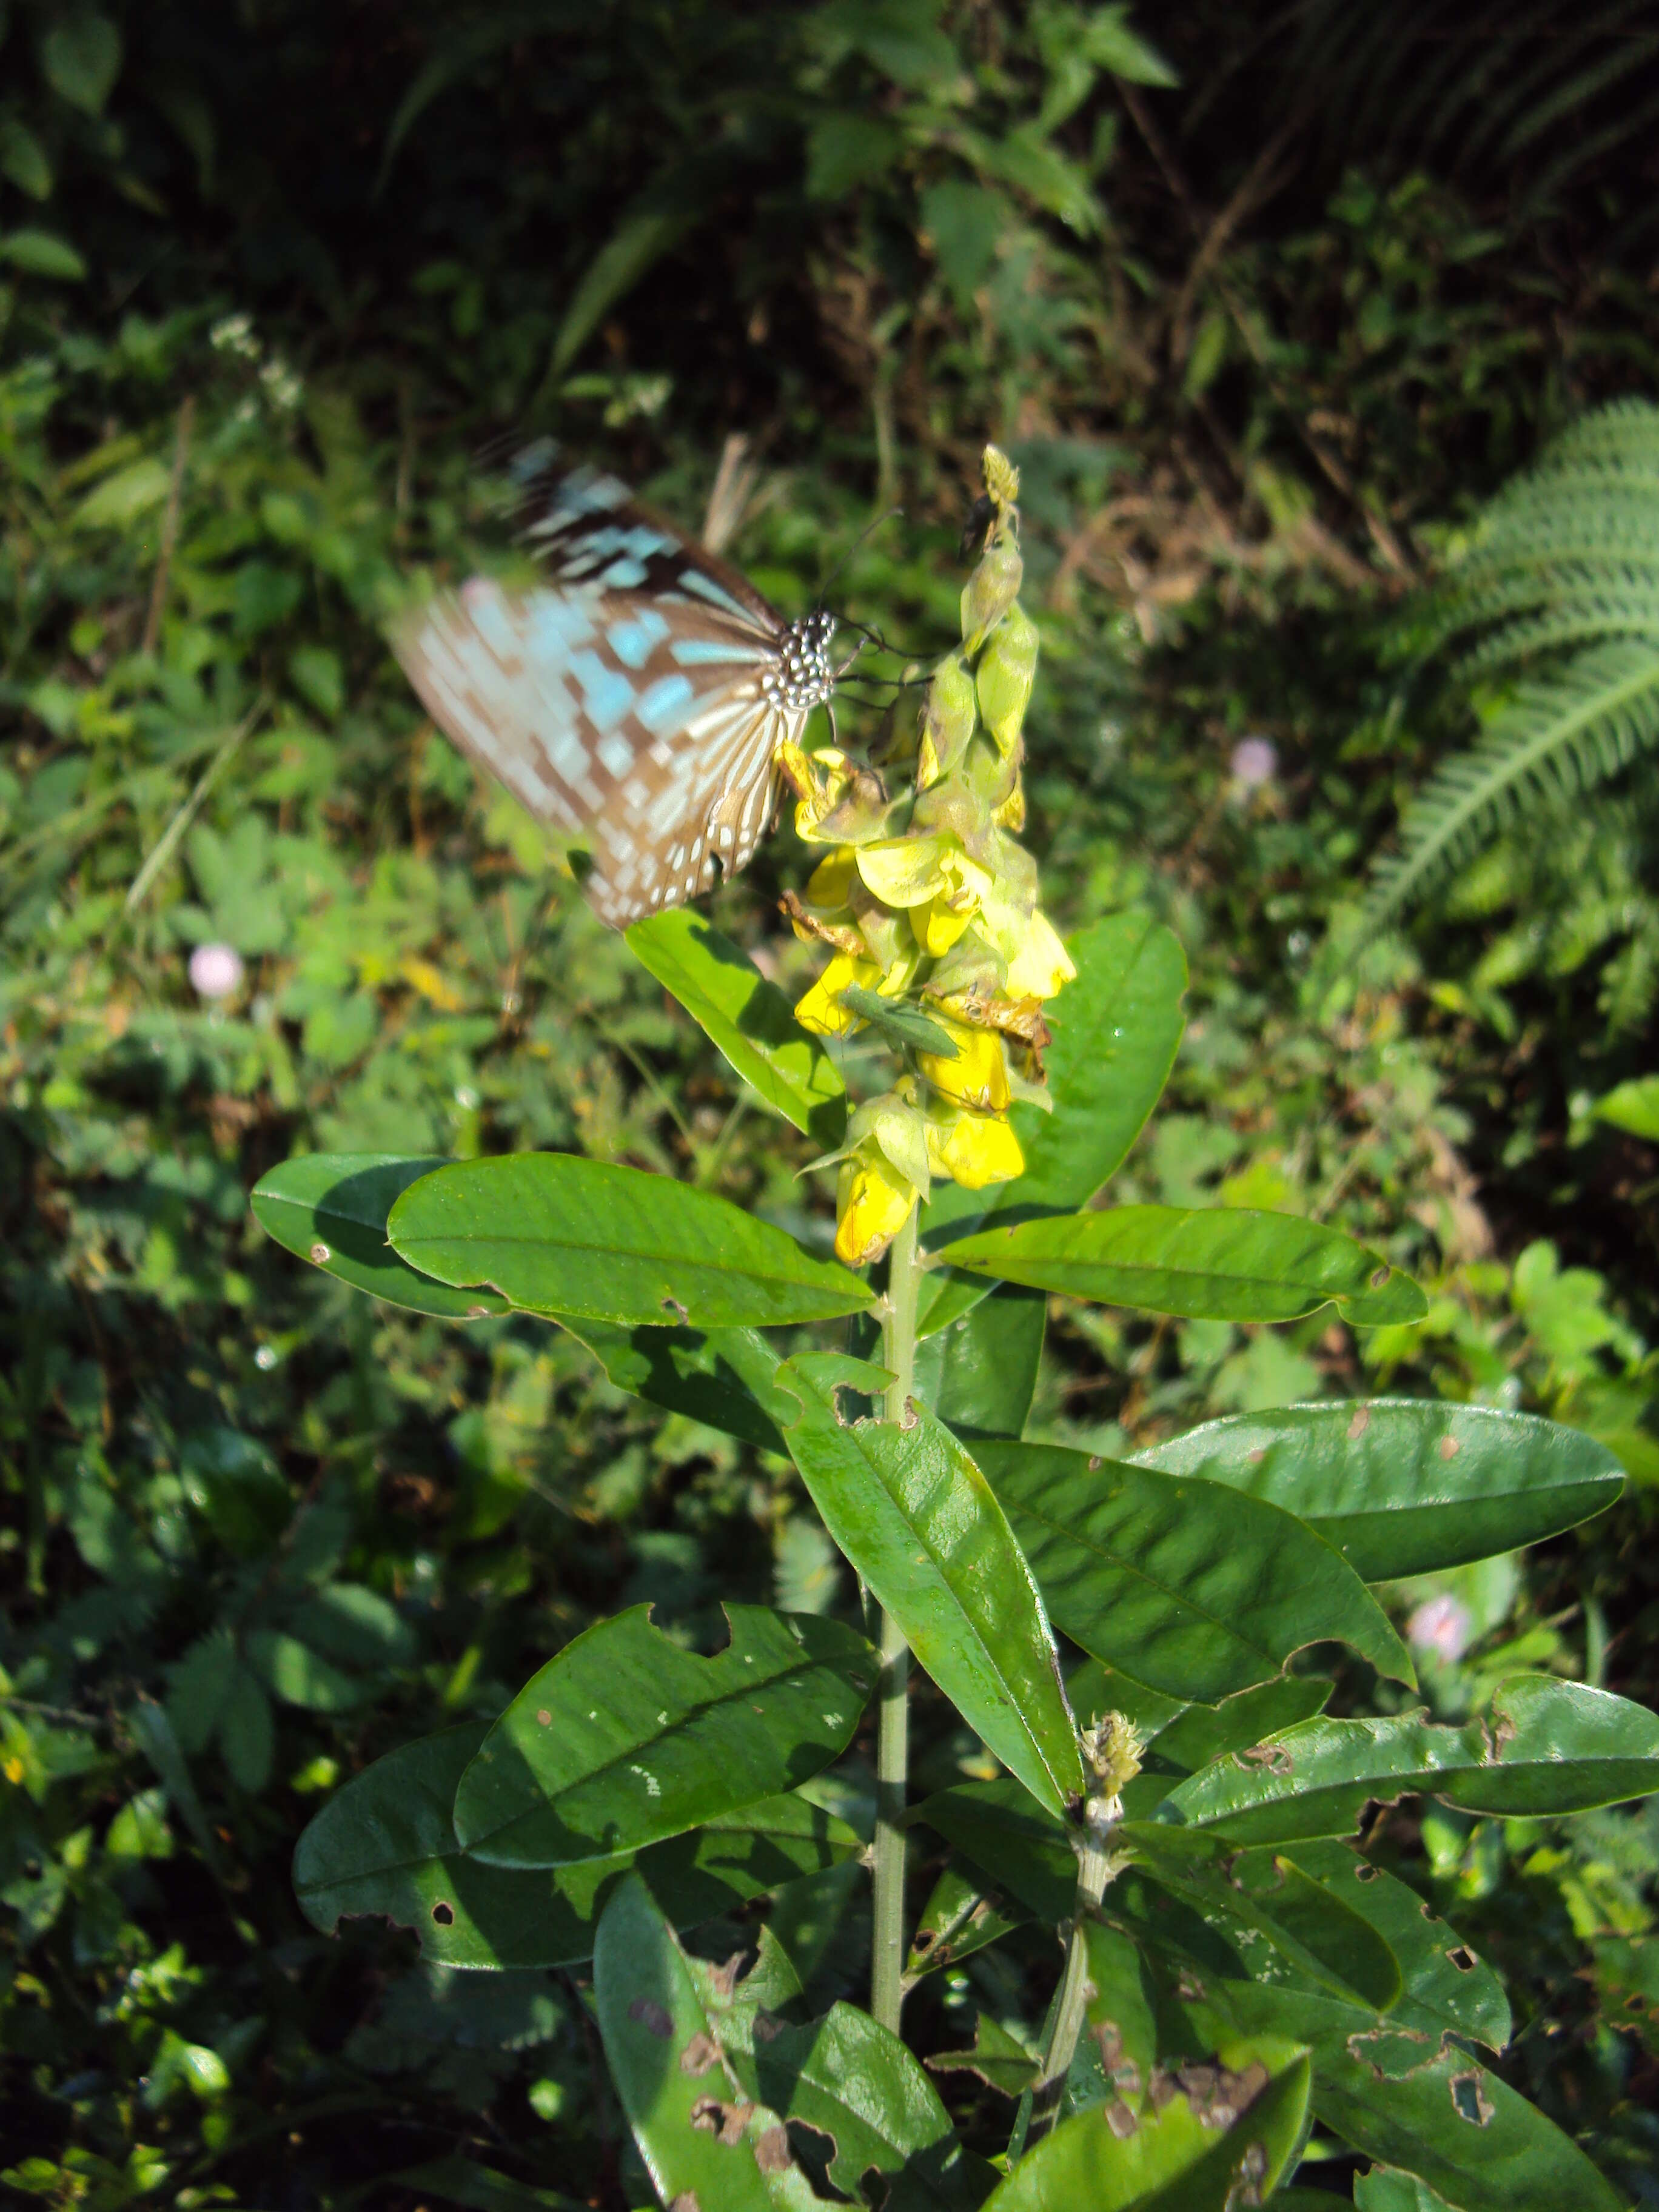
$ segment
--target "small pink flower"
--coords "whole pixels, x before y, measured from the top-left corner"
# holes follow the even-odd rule
[[[1435,1656],[1446,1663],[1455,1663],[1468,1648],[1474,1632],[1474,1621],[1468,1607],[1449,1593],[1442,1593],[1424,1601],[1410,1614],[1406,1626],[1407,1641],[1415,1650]]]
[[[245,973],[243,959],[233,947],[222,943],[204,943],[195,949],[189,960],[188,973],[192,987],[202,998],[215,1001],[228,998],[240,987]]]
[[[1241,740],[1234,746],[1230,757],[1230,766],[1233,780],[1243,790],[1253,790],[1273,781],[1278,773],[1278,756],[1276,748],[1268,738],[1251,735]]]

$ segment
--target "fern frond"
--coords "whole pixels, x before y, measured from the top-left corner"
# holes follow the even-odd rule
[[[1549,653],[1588,645],[1612,637],[1647,637],[1659,648],[1659,592],[1656,592],[1643,620],[1636,620],[1629,605],[1599,598],[1566,598],[1553,601],[1541,614],[1515,619],[1458,658],[1450,669],[1451,681],[1464,686]]]
[[[1613,775],[1643,751],[1659,744],[1659,648],[1648,642],[1620,639],[1583,651],[1560,672],[1527,684],[1499,713],[1478,745],[1444,763],[1402,818],[1400,851],[1377,866],[1364,911],[1370,929],[1444,876],[1530,801],[1571,799]]]

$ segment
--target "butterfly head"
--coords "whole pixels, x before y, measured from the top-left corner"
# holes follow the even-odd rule
[[[803,714],[830,701],[836,681],[829,651],[837,622],[831,613],[820,610],[788,624],[779,644],[776,659],[763,677],[763,688],[767,696],[788,715]]]

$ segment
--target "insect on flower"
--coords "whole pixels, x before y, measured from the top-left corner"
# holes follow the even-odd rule
[[[547,826],[592,836],[592,865],[583,888],[601,920],[616,927],[696,896],[748,863],[774,811],[780,745],[798,745],[811,710],[829,702],[842,673],[829,657],[836,617],[821,610],[787,622],[740,574],[638,504],[620,481],[588,467],[564,468],[545,441],[508,462],[521,532],[543,574],[524,588],[479,576],[394,622],[388,635],[395,654],[437,725]]]

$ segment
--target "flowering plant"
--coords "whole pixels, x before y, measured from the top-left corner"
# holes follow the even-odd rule
[[[729,1604],[724,1649],[689,1651],[633,1607],[557,1650],[494,1720],[403,1745],[337,1791],[300,1840],[295,1883],[314,1923],[383,1913],[452,1969],[566,1968],[590,1976],[592,2018],[649,2183],[672,2212],[799,2212],[825,2197],[1005,2212],[1219,2212],[1269,2201],[1307,2154],[1312,2118],[1375,2162],[1362,2203],[1613,2209],[1617,2200],[1582,2152],[1474,2055],[1509,2037],[1498,1978],[1394,1875],[1350,1845],[1366,1803],[1414,1790],[1483,1817],[1565,1811],[1659,1790],[1659,1720],[1630,1702],[1552,1676],[1491,1679],[1484,1711],[1437,1722],[1390,1689],[1370,1718],[1324,1718],[1335,1679],[1302,1662],[1309,1646],[1344,1647],[1360,1663],[1344,1685],[1415,1683],[1413,1660],[1375,1587],[1512,1549],[1600,1511],[1622,1478],[1600,1444],[1544,1420],[1439,1402],[1325,1403],[1229,1418],[1118,1462],[1026,1436],[1049,1301],[1255,1323],[1410,1324],[1426,1303],[1376,1251],[1295,1215],[1097,1203],[1158,1098],[1180,1038],[1185,965],[1170,932],[1138,914],[1104,916],[1060,945],[1016,834],[1037,633],[1021,606],[1016,473],[990,448],[959,644],[934,670],[914,740],[875,767],[835,746],[787,754],[799,834],[823,854],[787,915],[829,960],[794,1011],[738,948],[684,909],[635,923],[628,942],[767,1106],[823,1145],[839,1172],[835,1255],[694,1184],[573,1155],[291,1159],[254,1191],[259,1221],[309,1262],[382,1299],[458,1321],[506,1313],[563,1327],[619,1386],[790,1465],[863,1594],[856,1615]],[[870,2002],[811,2013],[788,1930],[844,1908],[857,1861],[871,1870]],[[908,1773],[912,1654],[976,1742],[962,1774],[914,1803]],[[907,1996],[946,1969],[988,1993],[971,2048],[917,2052],[900,2034]],[[826,1041],[864,1029],[892,1051],[890,1081],[853,1108]],[[1048,1996],[1041,2027],[1013,2035],[983,1957],[998,1945]],[[715,1967],[682,1933],[740,1913],[747,1947]],[[1012,2104],[999,2120],[939,2079],[976,2080]]]

